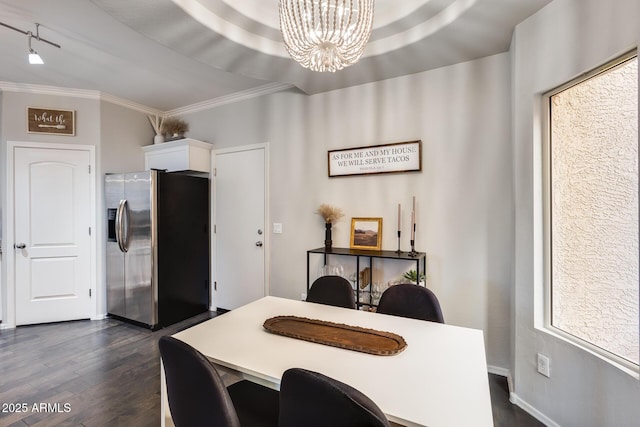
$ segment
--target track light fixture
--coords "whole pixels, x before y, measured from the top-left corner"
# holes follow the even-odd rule
[[[31,44],[31,40],[33,36],[33,35],[30,30],[29,32],[28,30],[28,44],[29,52],[28,57],[30,65],[31,64],[44,64],[44,62],[38,53],[32,48]],[[36,31],[38,32],[39,23],[38,25],[36,22]],[[36,36],[38,40],[39,38],[39,34]]]
[[[30,64],[44,64],[43,60],[37,52],[33,49],[31,43],[33,37],[38,41],[42,41],[60,49],[60,45],[40,37],[39,32],[40,23],[35,23],[36,28],[36,32],[35,36],[31,31],[24,31],[4,23],[0,22],[0,25],[13,30],[21,33],[27,35],[28,39],[28,59]]]

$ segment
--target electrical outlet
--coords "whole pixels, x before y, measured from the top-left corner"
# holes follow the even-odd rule
[[[281,234],[283,231],[282,227],[282,223],[273,223],[273,233],[276,234]]]
[[[549,357],[539,353],[537,355],[537,369],[539,373],[547,377],[550,377],[550,361]]]

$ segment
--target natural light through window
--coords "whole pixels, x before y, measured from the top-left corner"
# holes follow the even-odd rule
[[[637,365],[639,360],[639,279],[638,116],[638,56],[632,56],[603,71],[564,87],[549,96],[550,120],[548,155],[548,172],[546,189],[549,224],[546,232],[550,286],[549,319],[551,326],[602,350]]]

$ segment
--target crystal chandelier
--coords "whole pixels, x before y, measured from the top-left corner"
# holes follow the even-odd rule
[[[291,57],[304,67],[319,72],[334,72],[340,70],[357,62],[362,54],[371,34],[373,19],[374,0],[279,0],[279,6],[280,26],[286,48]]]

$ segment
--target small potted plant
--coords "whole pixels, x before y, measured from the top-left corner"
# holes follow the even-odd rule
[[[417,271],[415,270],[410,270],[406,272],[405,272],[402,277],[410,283],[418,283],[419,281],[419,284],[424,286],[425,280],[425,274],[421,272],[418,282],[418,278]]]

